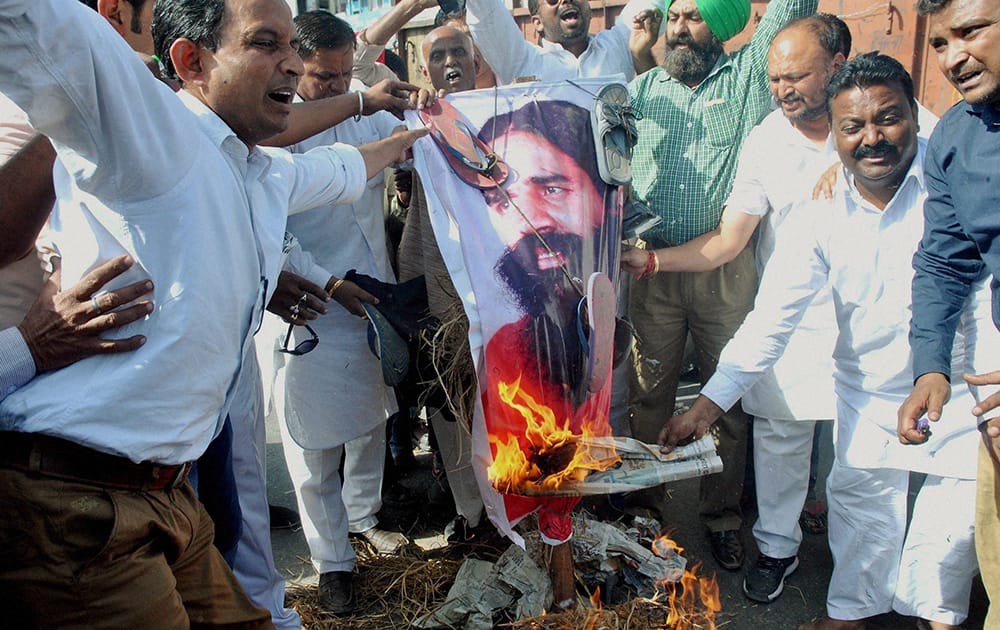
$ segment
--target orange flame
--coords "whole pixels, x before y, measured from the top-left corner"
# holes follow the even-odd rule
[[[597,436],[588,421],[583,423],[582,434],[575,434],[570,427],[571,418],[557,420],[554,410],[540,402],[521,388],[521,376],[512,383],[499,382],[497,390],[500,400],[523,418],[525,426],[524,438],[528,443],[527,453],[523,450],[516,435],[510,434],[505,440],[491,434],[488,439],[495,449],[494,462],[488,469],[488,479],[498,492],[509,494],[523,493],[532,484],[532,494],[543,494],[546,489],[555,490],[568,480],[583,480],[592,471],[606,470],[620,461],[617,455],[600,458],[591,453],[589,448],[581,445],[580,439]]]
[[[658,590],[666,593],[668,614],[665,624],[673,630],[716,629],[715,614],[721,610],[721,601],[718,584],[714,574],[710,577],[699,577],[698,572],[701,567],[699,562],[689,570],[685,570],[679,583],[663,582],[657,584]],[[668,551],[680,552],[684,550],[667,536],[661,536],[652,542],[652,551],[659,556],[666,557]]]
[[[588,597],[592,608],[588,612],[583,625],[584,630],[595,630],[602,618],[602,612],[601,591],[600,586],[596,586],[595,591]]]

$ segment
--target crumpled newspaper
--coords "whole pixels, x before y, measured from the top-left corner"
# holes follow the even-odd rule
[[[512,544],[495,563],[472,558],[466,560],[460,568],[444,604],[435,611],[416,621],[413,625],[418,628],[462,628],[466,630],[490,630],[494,627],[493,620],[494,612],[514,606],[514,613],[518,619],[541,615],[547,607],[551,607],[552,591],[549,576],[522,548]]]
[[[517,494],[532,496],[575,496],[598,495],[629,492],[669,482],[721,472],[723,468],[722,459],[716,454],[716,444],[708,433],[700,439],[686,445],[677,447],[669,454],[660,453],[658,446],[647,444],[628,437],[591,437],[578,439],[579,445],[587,447],[595,459],[604,460],[612,458],[616,455],[621,459],[621,463],[602,471],[594,471],[581,480],[567,479],[556,488],[530,483],[518,487]]]
[[[461,628],[465,630],[491,630],[496,612],[506,610],[517,619],[539,616],[552,605],[552,591],[549,573],[532,558],[532,553],[512,544],[495,563],[472,558],[465,560],[443,605],[414,623],[416,628]],[[678,581],[686,568],[686,560],[673,550],[664,551],[664,558],[655,554],[638,540],[643,535],[634,527],[627,530],[621,525],[593,520],[583,513],[574,514],[572,546],[575,566],[582,571],[585,567],[596,568],[607,573],[623,572],[625,579],[639,590],[651,593],[658,582]],[[541,550],[543,546],[536,532],[527,536],[529,550]],[[659,524],[651,520],[646,526],[640,524],[640,528],[659,530]]]

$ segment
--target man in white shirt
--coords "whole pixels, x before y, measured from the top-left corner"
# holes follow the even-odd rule
[[[324,288],[341,307],[334,306],[310,323],[322,341],[307,354],[278,354],[274,360],[279,367],[274,393],[286,462],[296,494],[304,532],[319,579],[319,601],[325,611],[344,615],[353,609],[352,580],[356,558],[348,536],[349,532],[367,539],[380,553],[392,553],[408,541],[402,534],[377,529],[384,465],[386,418],[397,409],[393,392],[383,381],[379,362],[367,346],[367,322],[359,302],[374,302],[373,297],[342,276],[352,269],[383,282],[396,282],[389,260],[383,218],[383,174],[370,178],[360,198],[347,203],[327,203],[289,218],[287,230],[297,238],[306,256],[306,265],[291,259],[285,268]],[[296,91],[306,102],[350,92],[356,40],[351,25],[325,11],[310,11],[294,18],[305,71]],[[315,147],[337,143],[359,145],[391,136],[401,123],[385,111],[343,122],[288,148],[294,153],[304,153]],[[292,348],[311,336],[305,326],[296,326],[287,347]],[[338,472],[343,458],[343,478]]]
[[[0,29],[6,50],[0,61],[0,89],[26,111],[33,126],[52,140],[60,157],[55,170],[56,205],[52,226],[65,282],[73,282],[102,262],[126,252],[136,261],[122,282],[150,279],[155,286],[155,308],[146,319],[123,328],[123,334],[141,332],[148,341],[134,353],[98,356],[37,377],[0,403],[0,492],[7,507],[0,519],[0,535],[13,543],[0,562],[0,598],[17,626],[151,627],[242,623],[249,627],[270,627],[269,613],[252,606],[211,544],[212,528],[185,478],[189,463],[201,454],[225,418],[242,361],[277,273],[286,213],[361,194],[366,179],[400,155],[419,133],[364,147],[329,147],[301,157],[256,148],[257,142],[284,129],[301,65],[287,5],[279,0],[161,0],[155,5],[154,38],[163,64],[184,83],[180,98],[156,80],[101,17],[73,2],[1,0]]]
[[[768,73],[772,95],[780,107],[750,132],[742,148],[732,191],[725,205],[719,227],[679,246],[655,250],[661,272],[694,272],[711,270],[734,259],[748,244],[760,225],[755,253],[758,276],[762,274],[778,241],[799,238],[787,226],[802,225],[785,221],[794,204],[809,200],[815,182],[838,159],[830,137],[830,126],[826,108],[826,83],[846,58],[850,45],[848,26],[832,15],[819,14],[794,20],[778,31],[768,54]],[[797,552],[803,538],[798,519],[809,487],[811,446],[817,423],[834,418],[832,349],[835,335],[830,293],[825,289],[813,301],[780,360],[742,399],[742,408],[754,417],[753,448],[758,514],[753,531],[761,556],[748,571],[742,588],[748,598],[765,603],[773,602],[782,592],[784,578],[798,567]],[[634,273],[641,272],[649,256],[647,251],[637,249],[622,253],[623,268]]]
[[[663,2],[646,0],[629,0],[612,27],[590,36],[591,9],[587,0],[528,0],[533,23],[541,39],[538,46],[527,42],[502,0],[466,0],[467,20],[472,38],[502,86],[523,77],[532,77],[537,80],[551,81],[622,74],[629,80],[656,65],[651,50],[659,37],[663,12]]]
[[[827,485],[830,508],[830,543],[835,565],[827,597],[828,618],[801,627],[816,630],[865,628],[865,619],[891,610],[929,620],[932,628],[953,628],[965,620],[975,563],[972,532],[976,434],[960,420],[935,426],[934,449],[917,450],[898,444],[895,411],[911,389],[912,361],[907,340],[910,299],[911,260],[923,229],[923,140],[917,140],[917,109],[909,76],[897,61],[871,52],[846,63],[833,77],[827,90],[834,142],[846,172],[832,202],[816,202],[793,212],[788,221],[802,221],[799,238],[780,241],[765,270],[755,307],[723,352],[717,370],[689,411],[668,420],[659,437],[666,451],[686,437],[703,435],[719,415],[744,395],[779,358],[812,299],[829,283],[839,332],[834,353],[838,437],[833,468]],[[910,471],[926,474],[907,529],[907,497]],[[963,385],[951,394],[960,408],[972,401]],[[962,366],[968,356],[965,337],[953,350]]]

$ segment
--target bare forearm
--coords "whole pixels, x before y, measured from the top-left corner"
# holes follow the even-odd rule
[[[52,169],[56,154],[48,138],[38,135],[26,145],[0,169],[0,253],[0,266],[5,266],[21,258],[31,250],[38,235],[48,217],[55,199],[52,177]]]
[[[290,115],[288,129],[260,143],[266,146],[275,146],[284,147],[300,142],[321,132],[351,117],[360,114],[360,102],[357,93],[348,93],[332,97],[294,104]]]
[[[391,10],[373,24],[363,31],[360,37],[369,44],[384,46],[407,22],[427,8],[432,6],[436,6],[436,2],[428,2],[424,0],[400,0]]]
[[[660,271],[700,272],[714,269],[734,259],[742,250],[746,246],[746,242],[741,243],[726,239],[718,229],[702,235],[682,245],[656,250]]]
[[[650,49],[639,53],[633,52],[632,56],[637,76],[656,67],[657,63]]]

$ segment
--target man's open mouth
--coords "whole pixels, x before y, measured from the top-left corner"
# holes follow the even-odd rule
[[[291,104],[293,97],[295,91],[291,88],[282,88],[275,90],[268,93],[268,97],[273,100],[286,105]]]
[[[577,9],[573,8],[569,8],[560,13],[559,18],[561,21],[568,22],[579,22],[580,18],[580,13]]]
[[[446,81],[453,82],[461,79],[462,75],[461,71],[457,69],[450,69],[445,72],[444,77]]]

